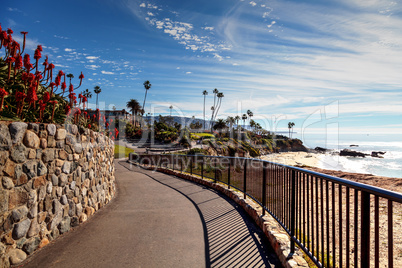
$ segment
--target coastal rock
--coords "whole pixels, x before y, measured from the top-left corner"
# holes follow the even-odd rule
[[[359,152],[347,149],[345,149],[340,151],[340,156],[346,156],[359,157],[363,157],[368,156],[368,155],[361,152]]]
[[[383,156],[386,152],[377,151],[379,152],[374,151],[371,153],[371,157],[383,158],[382,154]]]
[[[315,147],[314,151],[315,149],[315,151],[320,153],[324,153],[328,151],[328,149],[321,147]]]

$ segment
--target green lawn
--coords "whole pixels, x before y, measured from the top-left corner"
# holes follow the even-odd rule
[[[194,139],[199,139],[203,138],[206,139],[210,139],[215,137],[213,134],[209,133],[191,133],[191,137]]]
[[[134,150],[126,147],[124,146],[119,145],[115,145],[114,156],[116,158],[121,158],[128,157],[129,155],[129,153],[134,152]]]

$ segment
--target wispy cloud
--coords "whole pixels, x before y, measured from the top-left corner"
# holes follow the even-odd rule
[[[106,71],[102,70],[101,73],[104,74],[111,75],[116,74],[114,72]]]

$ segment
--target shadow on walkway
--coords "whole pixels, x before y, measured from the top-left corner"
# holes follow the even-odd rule
[[[205,251],[206,267],[282,267],[274,252],[262,231],[258,228],[244,210],[226,196],[214,190],[183,179],[157,172],[142,169],[121,160],[119,164],[131,171],[141,173],[162,184],[180,193],[190,201],[198,211],[204,230]]]

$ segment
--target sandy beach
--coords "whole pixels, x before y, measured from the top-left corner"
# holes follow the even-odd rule
[[[304,166],[320,168],[320,163],[321,155],[316,153],[298,152],[286,152],[282,153],[277,153],[266,155],[261,157],[261,159],[276,163],[278,163],[286,165],[304,167],[306,167]]]
[[[354,181],[359,182],[394,191],[398,192],[402,192],[402,179],[398,178],[393,178],[368,174],[356,173],[339,170],[331,170],[322,168],[325,154],[305,152],[286,152],[282,153],[278,153],[266,155],[261,157],[261,159],[273,162],[287,165],[300,167],[321,173]]]

